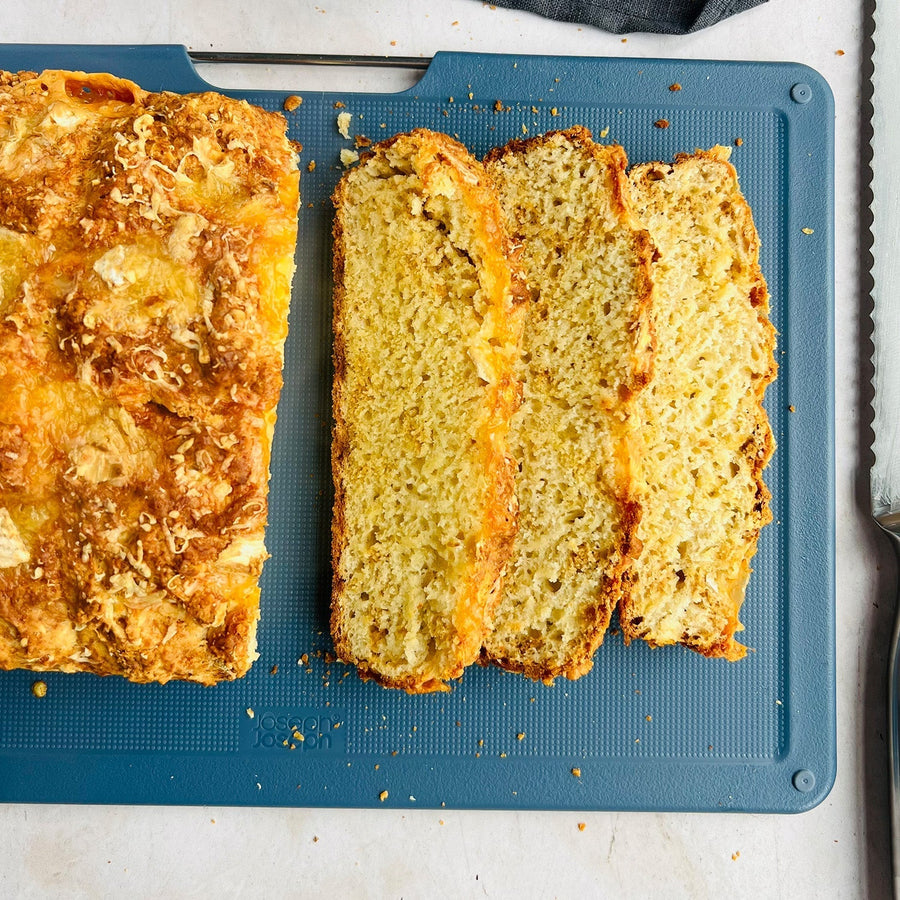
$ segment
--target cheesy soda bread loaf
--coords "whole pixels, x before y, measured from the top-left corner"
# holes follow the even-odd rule
[[[244,675],[255,658],[270,445],[279,393],[297,224],[299,178],[296,155],[286,138],[284,118],[216,94],[153,94],[111,75],[50,71],[0,75],[0,667],[119,674],[138,682],[188,679],[208,684]]]
[[[341,181],[335,193],[334,256],[334,478],[332,631],[338,656],[367,678],[412,692],[440,690],[477,658],[515,530],[514,466],[507,452],[507,428],[520,393],[513,374],[524,312],[525,292],[504,231],[497,197],[481,166],[459,143],[442,134],[417,129],[381,144]]]
[[[487,658],[534,679],[576,678],[591,669],[592,655],[602,640],[612,612],[627,590],[627,570],[638,547],[634,534],[642,510],[635,490],[637,466],[635,400],[651,376],[653,349],[650,266],[654,247],[631,211],[625,153],[620,147],[595,145],[588,130],[578,127],[501,147],[488,155],[487,168],[497,184],[512,237],[522,245],[522,259],[533,300],[525,330],[520,375],[524,385],[523,403],[513,422],[511,446],[518,465],[519,529],[502,596],[484,645]]]
[[[635,206],[661,252],[654,269],[658,347],[655,379],[638,401],[644,432],[644,514],[637,532],[644,549],[635,566],[636,584],[622,606],[621,622],[626,639],[642,638],[655,645],[681,643],[703,654],[737,660],[747,651],[734,637],[760,529],[771,519],[762,472],[775,447],[762,401],[765,389],[775,376],[774,329],[768,318],[768,293],[758,262],[758,238],[749,206],[742,195],[727,149],[715,146],[711,151],[679,156],[673,164],[652,163],[635,167],[631,173]]]

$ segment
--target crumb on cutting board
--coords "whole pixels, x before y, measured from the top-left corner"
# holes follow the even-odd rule
[[[352,114],[347,112],[342,112],[338,114],[336,121],[339,133],[346,139],[350,139],[349,127],[352,120]]]

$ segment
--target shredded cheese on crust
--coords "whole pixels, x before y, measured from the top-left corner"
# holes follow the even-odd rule
[[[285,136],[284,118],[216,94],[152,94],[110,75],[51,71],[0,75],[0,667],[119,674],[137,682],[187,679],[209,684],[243,675],[255,659],[271,433],[280,386],[299,202],[298,158]]]

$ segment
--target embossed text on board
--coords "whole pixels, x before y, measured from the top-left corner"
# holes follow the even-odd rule
[[[241,750],[258,752],[331,753],[346,753],[346,730],[344,726],[344,711],[332,708],[263,707],[241,712]]]

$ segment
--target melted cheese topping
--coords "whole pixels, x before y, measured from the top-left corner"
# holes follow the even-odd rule
[[[217,95],[150,94],[114,76],[46,71],[39,76],[0,74],[0,443],[0,667],[122,674],[137,681],[183,678],[209,683],[245,674],[254,658],[264,540],[269,451],[281,376],[299,198],[297,160],[281,117]]]

